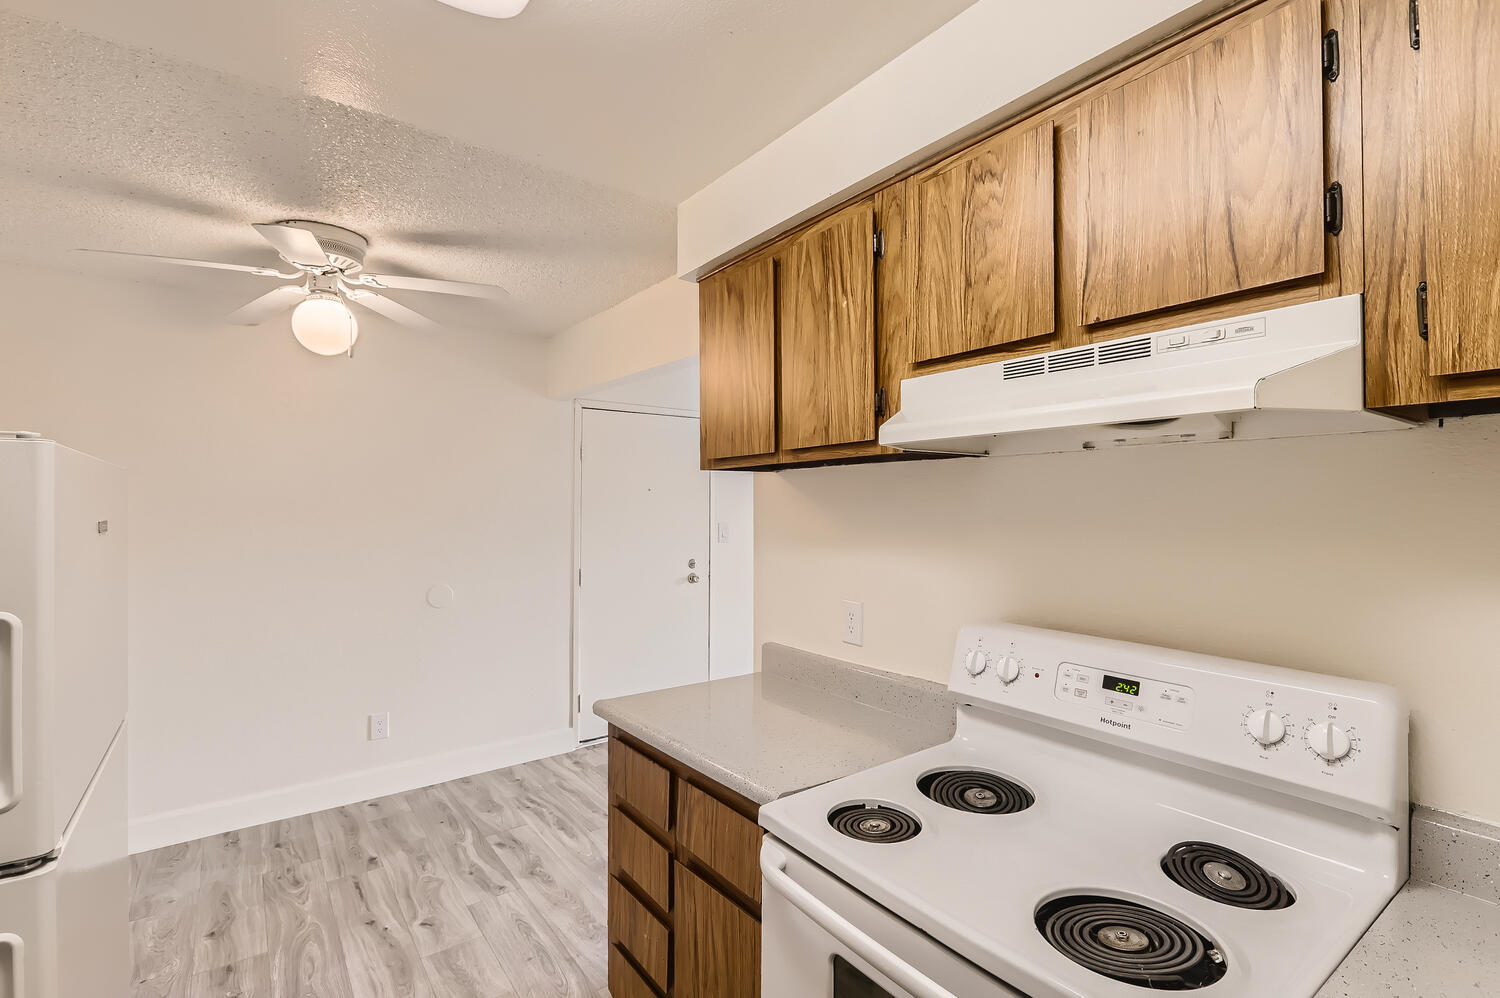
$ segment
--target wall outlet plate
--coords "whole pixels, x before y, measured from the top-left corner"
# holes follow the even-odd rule
[[[388,712],[369,714],[369,725],[368,740],[381,740],[389,737],[390,716]]]
[[[842,604],[842,614],[843,642],[853,645],[862,646],[863,640],[863,602],[844,600]]]

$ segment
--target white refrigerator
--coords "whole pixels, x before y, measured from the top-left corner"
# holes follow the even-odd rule
[[[126,711],[125,482],[121,469],[29,433],[0,432],[0,998],[122,998],[130,991],[129,880],[126,833],[125,715]]]

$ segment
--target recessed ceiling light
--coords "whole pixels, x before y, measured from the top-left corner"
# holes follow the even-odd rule
[[[494,18],[511,18],[521,13],[530,0],[438,0],[449,6],[485,17]]]

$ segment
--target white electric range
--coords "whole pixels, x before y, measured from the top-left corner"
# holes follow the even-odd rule
[[[1311,998],[1407,879],[1407,710],[1395,690],[1385,686],[1165,649],[1011,625],[965,627],[956,644],[950,689],[962,698],[955,737],[944,744],[771,803],[763,808],[763,995],[779,998],[1062,998],[1130,998],[1148,990],[1197,991],[1211,998]]]

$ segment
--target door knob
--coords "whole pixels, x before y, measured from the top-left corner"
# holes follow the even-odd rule
[[[698,583],[700,580],[700,576],[694,572],[690,572],[687,576],[686,582],[691,583]]]

